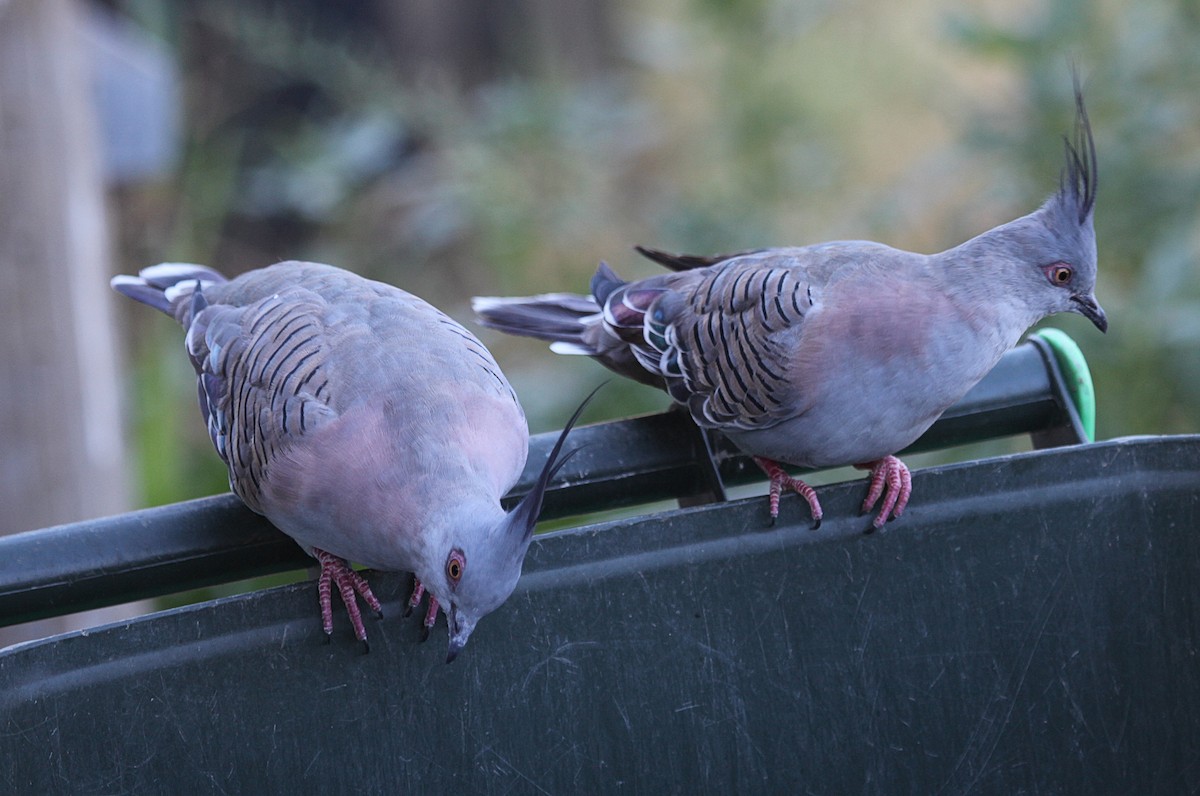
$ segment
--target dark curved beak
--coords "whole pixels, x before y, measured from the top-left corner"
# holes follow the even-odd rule
[[[1077,296],[1071,296],[1071,300],[1075,305],[1075,311],[1087,318],[1103,333],[1107,332],[1108,324],[1106,315],[1104,311],[1093,297],[1089,296]]]

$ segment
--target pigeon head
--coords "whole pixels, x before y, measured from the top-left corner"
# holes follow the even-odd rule
[[[421,580],[445,609],[450,635],[447,663],[452,662],[464,646],[479,620],[499,607],[515,589],[542,505],[548,483],[578,448],[560,456],[566,437],[595,393],[594,391],[581,404],[564,427],[533,486],[517,505],[498,522],[479,524],[477,518],[465,518],[462,524],[447,535],[439,572],[430,573]]]
[[[540,478],[533,490],[525,496],[515,509],[502,517],[499,521],[480,525],[477,518],[467,518],[450,532],[441,552],[440,570],[421,580],[445,610],[449,633],[448,664],[462,650],[479,620],[503,604],[515,588],[521,574],[524,558],[530,544],[545,488]],[[555,461],[552,457],[547,463],[548,468]]]
[[[516,586],[531,537],[523,537],[509,521],[511,514],[496,526],[481,529],[483,533],[464,533],[461,544],[455,544],[446,551],[440,572],[436,578],[422,581],[436,597],[445,610],[449,633],[448,663],[454,659],[465,645],[479,620],[499,607],[510,595]]]
[[[1035,212],[989,231],[952,251],[953,261],[980,264],[1003,281],[999,293],[1009,297],[1026,315],[1027,326],[1050,314],[1072,312],[1085,316],[1102,332],[1107,330],[1107,317],[1094,296],[1097,274],[1097,257],[1093,219],[1097,182],[1095,145],[1077,78],[1075,84],[1076,119],[1073,135],[1064,138],[1065,162],[1058,190]],[[987,292],[979,297],[984,300],[997,294],[997,285],[989,284],[982,286]]]

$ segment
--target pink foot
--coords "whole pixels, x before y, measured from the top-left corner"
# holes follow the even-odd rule
[[[430,631],[436,620],[439,609],[439,604],[436,598],[430,593],[420,641],[424,642],[428,639]],[[413,590],[404,613],[404,617],[408,617],[419,604],[426,591],[424,585],[414,575],[414,585]]]
[[[882,527],[889,517],[899,518],[907,504],[912,492],[911,474],[908,468],[897,457],[890,455],[879,460],[855,465],[857,469],[872,470],[869,492],[862,506],[861,513],[866,513],[871,510],[883,494],[885,485],[888,489],[881,510],[872,523],[872,530]]]
[[[382,618],[382,608],[380,602],[374,595],[365,579],[351,568],[346,560],[314,547],[313,553],[321,565],[321,571],[318,581],[318,591],[324,631],[328,642],[331,638],[333,629],[331,587],[335,582],[345,606],[357,639],[363,643],[365,651],[370,651],[356,596],[361,596],[378,618]]]
[[[421,582],[414,575],[414,583],[413,590],[402,617],[407,618],[419,604],[425,593],[425,588]]]
[[[787,474],[780,465],[773,461],[765,458],[755,456],[754,461],[770,479],[769,496],[770,515],[772,524],[776,521],[779,511],[779,505],[782,488],[786,486],[793,490],[808,502],[814,522],[813,529],[820,528],[823,513],[814,489],[802,481]]]

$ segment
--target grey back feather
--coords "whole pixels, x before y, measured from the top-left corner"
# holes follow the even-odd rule
[[[324,303],[308,290],[294,288],[243,307],[216,305],[205,307],[193,316],[187,338],[188,353],[198,375],[201,403],[213,445],[229,467],[231,488],[252,508],[261,511],[263,485],[270,462],[286,446],[338,416],[331,404],[332,390],[326,364],[325,332],[320,323]]]
[[[662,377],[671,396],[687,406],[697,421],[706,426],[745,429],[767,427],[794,413],[798,385],[790,383],[790,354],[803,331],[804,319],[814,306],[813,287],[804,270],[796,267],[789,257],[766,258],[750,255],[726,260],[715,265],[622,286],[612,291],[604,303],[605,326],[628,343],[641,367]]]

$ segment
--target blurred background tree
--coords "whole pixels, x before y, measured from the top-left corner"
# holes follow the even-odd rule
[[[438,1],[109,0],[109,10],[165,44],[183,80],[182,155],[170,175],[114,187],[118,271],[170,260],[205,262],[231,274],[292,257],[330,262],[405,287],[473,327],[469,296],[582,289],[601,258],[629,277],[656,271],[631,253],[633,242],[698,253],[865,237],[916,251],[937,251],[1034,209],[1057,186],[1062,137],[1072,122],[1070,63],[1082,73],[1099,154],[1100,190],[1096,220],[1101,272],[1098,294],[1112,321],[1107,337],[1074,316],[1049,321],[1075,336],[1093,367],[1099,398],[1098,437],[1196,431],[1200,426],[1200,95],[1200,5],[1194,0],[1032,0],[963,4],[940,0],[888,3],[773,0],[548,0]],[[128,408],[136,433],[144,503],[158,504],[225,490],[225,475],[195,414],[194,389],[177,330],[157,314],[121,307],[134,362]],[[521,395],[534,431],[556,428],[605,372],[591,362],[552,355],[536,342],[504,337],[481,331]],[[663,408],[665,396],[621,381],[603,393],[597,414],[613,416]],[[970,455],[1013,449],[1020,441],[973,450]]]

